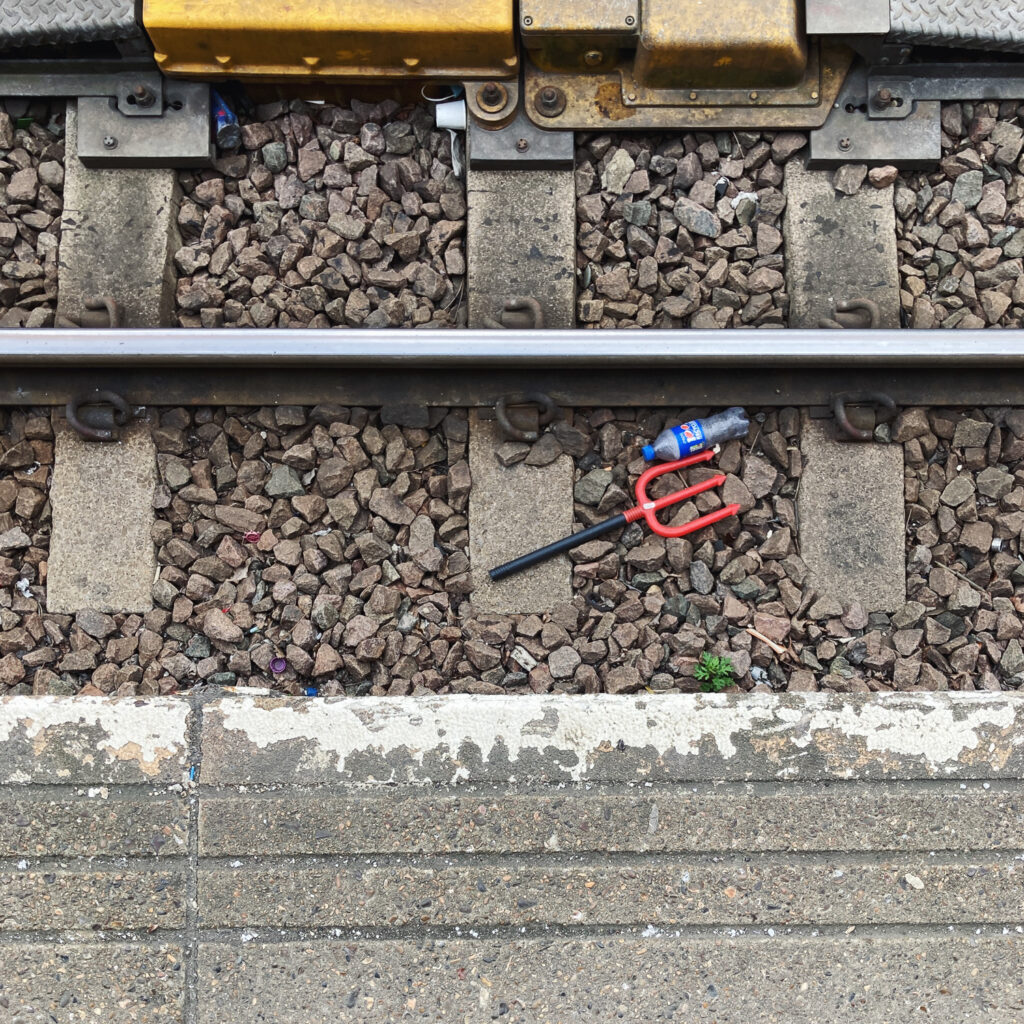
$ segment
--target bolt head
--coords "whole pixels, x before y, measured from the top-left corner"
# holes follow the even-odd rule
[[[600,64],[603,59],[603,53],[598,50],[590,50],[584,56],[584,62],[589,66],[595,66]]]
[[[118,141],[116,137],[108,135],[103,138],[103,146],[107,149],[113,149],[117,147]]]
[[[838,145],[841,150],[846,151],[851,148],[851,140],[845,137],[840,139]]]
[[[529,148],[529,144],[528,140],[524,138],[520,138],[517,143],[516,147],[519,152],[526,152]]]

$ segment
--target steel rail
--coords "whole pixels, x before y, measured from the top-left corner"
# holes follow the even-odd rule
[[[1024,405],[1024,331],[659,331],[281,330],[55,330],[0,330],[0,405],[55,405],[99,391],[115,391],[135,405],[254,405],[289,404],[491,406],[504,395],[542,391],[564,406],[827,406],[838,392],[884,392],[898,405]]]
[[[647,366],[770,367],[826,366],[835,368],[894,367],[1024,367],[1024,330],[915,331],[905,330],[652,330],[566,331],[388,330],[343,329],[331,330],[218,330],[148,329],[144,330],[0,329],[0,365],[11,366],[262,366],[352,366],[409,369],[416,367],[554,367],[586,369]]]

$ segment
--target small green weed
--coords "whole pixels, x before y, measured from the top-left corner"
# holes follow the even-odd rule
[[[706,692],[719,692],[733,684],[734,666],[729,658],[712,655],[704,652],[701,656],[695,669],[695,676],[701,683],[701,691]]]

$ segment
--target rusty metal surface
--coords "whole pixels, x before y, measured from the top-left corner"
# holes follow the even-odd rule
[[[523,41],[536,65],[555,71],[589,70],[614,67],[619,47],[635,48],[640,22],[640,0],[521,0],[519,25]]]
[[[800,101],[772,105],[772,90],[753,90],[758,94],[751,100],[749,90],[739,97],[734,89],[717,93],[712,90],[673,90],[665,97],[672,105],[639,105],[640,93],[634,89],[635,100],[623,91],[623,77],[632,75],[632,63],[626,62],[609,71],[600,69],[592,73],[576,72],[569,74],[546,71],[524,60],[524,108],[531,120],[540,125],[578,130],[628,129],[633,130],[701,130],[727,128],[794,130],[818,128],[824,123],[838,95],[853,58],[852,50],[829,40],[822,40],[818,57],[819,79],[817,88],[810,87]],[[566,97],[566,108],[560,116],[552,117],[541,115],[532,101],[539,91],[549,86],[561,89]]]
[[[143,23],[154,45],[157,64],[166,74],[211,77],[257,76],[272,79],[362,79],[415,76],[428,78],[499,77],[514,73],[518,66],[512,0],[402,0],[365,0],[358,4],[323,0],[259,5],[243,0],[143,0]]]
[[[802,76],[807,54],[800,23],[801,5],[797,0],[732,0],[726,7],[701,0],[644,0],[640,37],[635,64],[635,76],[638,83],[655,88],[762,88],[794,84]]]

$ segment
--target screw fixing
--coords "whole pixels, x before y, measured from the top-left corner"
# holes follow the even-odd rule
[[[851,141],[849,137],[844,137],[839,140],[838,145],[839,149],[843,151],[848,151],[851,147]]]
[[[590,50],[585,53],[584,58],[584,62],[589,66],[598,66],[603,60],[603,53],[599,50]]]
[[[529,144],[528,140],[524,138],[520,138],[516,143],[516,147],[517,151],[522,152],[526,152],[529,148]]]
[[[117,138],[110,135],[108,135],[103,138],[103,146],[107,149],[111,150],[116,148],[118,144]]]

